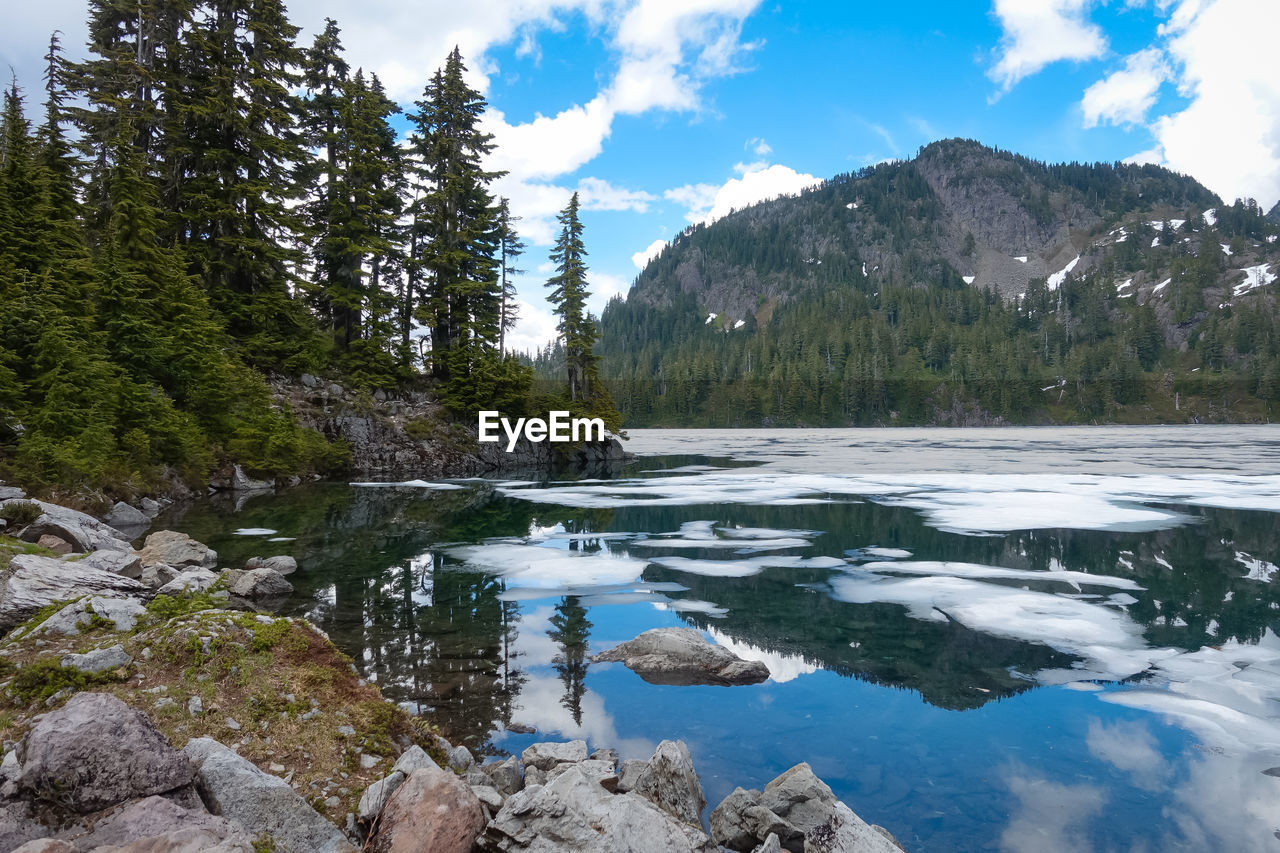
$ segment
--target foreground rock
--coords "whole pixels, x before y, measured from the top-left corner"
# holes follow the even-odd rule
[[[226,588],[232,595],[251,600],[281,598],[290,594],[293,589],[292,585],[276,571],[268,568],[258,568],[243,570],[229,570],[223,573]]]
[[[114,630],[121,632],[132,631],[146,611],[140,600],[133,598],[109,598],[94,596],[73,601],[38,626],[34,633],[57,635],[76,635],[90,625],[93,617],[98,617],[112,623]]]
[[[197,787],[201,798],[211,811],[273,838],[277,853],[354,853],[355,849],[337,828],[311,808],[284,780],[266,773],[222,744],[209,738],[192,738],[182,751],[196,765]]]
[[[710,826],[716,843],[730,850],[749,853],[775,835],[780,847],[793,853],[900,853],[901,847],[886,829],[866,823],[834,795],[830,788],[815,775],[807,763],[801,763],[783,773],[768,784],[763,792],[736,789],[711,813]]]
[[[666,740],[660,743],[657,749],[636,781],[632,790],[679,820],[689,824],[701,826],[701,814],[707,804],[687,746],[683,742]]]
[[[388,799],[378,819],[377,829],[368,848],[375,853],[416,853],[425,849],[438,853],[467,853],[472,850],[476,837],[485,828],[485,818],[480,802],[467,784],[453,773],[432,764],[413,770]]]
[[[189,809],[161,796],[152,796],[139,801],[97,823],[89,834],[75,840],[79,850],[93,850],[97,853],[132,851],[156,853],[254,853],[253,840],[243,827],[227,819],[194,809]]]
[[[70,544],[76,553],[86,553],[98,550],[128,550],[128,537],[109,525],[85,513],[42,501],[30,501],[37,505],[43,513],[21,531],[20,538],[27,542],[38,542],[42,536],[52,535]]]
[[[687,628],[661,628],[647,631],[630,641],[592,658],[593,662],[622,662],[648,683],[664,685],[740,685],[760,683],[768,679],[770,673],[766,665],[760,662],[743,660],[728,649],[708,642],[699,631]]]
[[[171,531],[159,531],[148,536],[140,553],[141,562],[143,566],[163,565],[175,568],[193,567],[214,568],[217,564],[217,553],[203,544],[192,539],[187,534]]]
[[[22,768],[17,785],[38,800],[56,797],[56,804],[83,815],[140,797],[170,793],[190,786],[194,777],[190,761],[168,743],[146,716],[109,694],[83,693],[74,696],[60,709],[39,717],[20,747],[17,758]]]
[[[699,828],[675,819],[646,799],[634,793],[613,794],[606,790],[587,772],[572,765],[545,786],[528,788],[512,796],[485,829],[482,841],[483,849],[508,853],[596,853],[601,850],[616,853],[717,853],[717,848]]]
[[[20,554],[12,558],[7,569],[0,573],[0,631],[6,631],[22,623],[42,608],[54,603],[88,595],[111,597],[138,597],[146,591],[138,581],[90,566],[36,555]]]

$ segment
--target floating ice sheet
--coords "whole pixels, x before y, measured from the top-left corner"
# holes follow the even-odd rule
[[[873,559],[888,560],[906,559],[912,556],[912,552],[904,549],[871,546],[858,549],[852,549],[845,551],[846,555],[855,560],[869,560]]]
[[[506,577],[511,584],[524,587],[555,588],[629,583],[638,580],[647,561],[606,552],[588,554],[531,544],[499,543],[454,547],[447,550],[448,555],[470,567]]]
[[[278,531],[266,528],[241,528],[234,531],[232,534],[242,536],[270,536],[276,534]]]
[[[459,490],[466,487],[455,483],[433,482],[418,479],[398,482],[353,482],[349,485],[361,487],[392,487],[415,488],[434,490]],[[508,488],[516,487],[523,484],[518,482],[506,482],[503,487]]]
[[[1077,589],[1083,585],[1098,586],[1130,590],[1143,589],[1137,583],[1129,579],[1068,570],[1056,571],[1022,570],[959,562],[935,561],[896,561],[892,562],[874,562],[861,565],[858,569],[870,572],[954,577],[978,579],[983,578],[997,580],[1031,580],[1067,584]]]

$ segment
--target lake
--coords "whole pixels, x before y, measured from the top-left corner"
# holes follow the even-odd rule
[[[711,807],[738,785],[758,788],[796,762],[807,761],[861,817],[887,827],[910,850],[1280,850],[1280,594],[1280,430],[1273,427],[1191,426],[942,430],[635,430],[627,448],[639,456],[617,479],[539,482],[474,480],[403,485],[316,484],[272,495],[187,505],[158,520],[217,548],[226,567],[255,555],[292,554],[300,562],[288,611],[315,621],[390,698],[437,720],[448,737],[484,757],[515,753],[537,740],[579,738],[642,759],[665,737],[688,743]],[[772,671],[767,683],[737,687],[651,686],[620,664],[591,664],[591,655],[659,626],[690,626]]]

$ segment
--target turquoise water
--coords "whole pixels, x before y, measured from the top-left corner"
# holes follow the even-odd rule
[[[637,430],[630,449],[643,455],[614,481],[544,482],[457,481],[432,488],[321,484],[243,501],[197,503],[160,520],[216,547],[227,566],[254,555],[293,554],[301,564],[288,610],[316,621],[392,699],[433,716],[451,738],[488,757],[518,751],[538,739],[582,737],[631,757],[646,757],[661,738],[687,741],[712,806],[735,786],[758,787],[797,761],[807,761],[858,814],[889,829],[911,850],[1280,850],[1280,779],[1262,772],[1280,763],[1280,645],[1273,633],[1280,602],[1273,578],[1280,553],[1280,470],[1274,429],[1262,428],[694,433]],[[748,688],[649,685],[619,664],[590,664],[589,656],[658,626],[691,626],[770,667],[772,679]],[[537,727],[537,735],[510,732],[512,724]]]

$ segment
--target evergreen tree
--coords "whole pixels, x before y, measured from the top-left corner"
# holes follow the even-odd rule
[[[514,228],[521,218],[510,214],[509,200],[504,197],[499,200],[497,220],[499,247],[500,300],[499,319],[499,353],[505,353],[505,343],[506,333],[515,326],[518,319],[517,295],[514,281],[514,277],[524,273],[514,265],[527,246]]]

